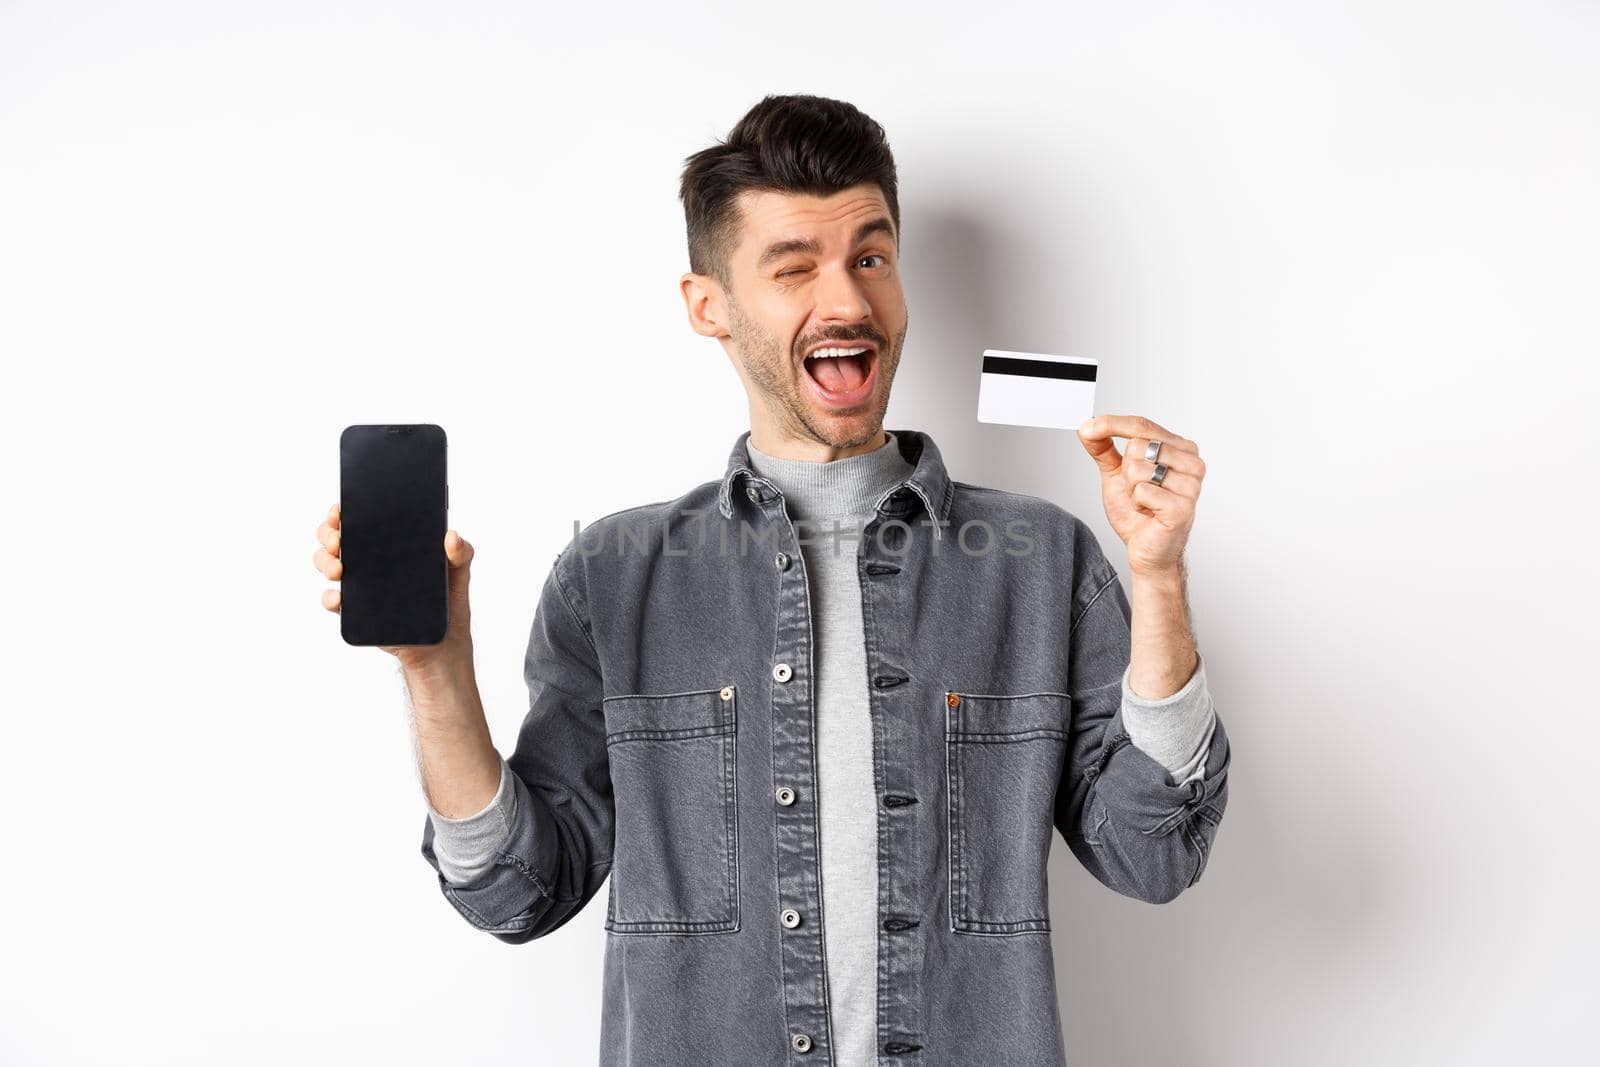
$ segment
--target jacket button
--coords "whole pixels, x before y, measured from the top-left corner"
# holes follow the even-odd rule
[[[791,562],[790,557],[787,553],[781,551],[776,554],[774,559],[776,567],[780,570],[786,570]]]
[[[724,701],[728,701],[732,699],[734,694],[733,688],[730,686],[724,686],[720,691],[720,698]]]
[[[785,806],[791,805],[794,801],[795,797],[795,793],[793,789],[789,787],[779,787],[776,791],[775,795],[778,803]]]
[[[952,692],[947,694],[947,703],[948,707],[953,709],[958,707],[960,703],[960,697],[956,693]]]
[[[785,683],[792,677],[792,668],[786,663],[779,663],[772,668],[772,677],[777,681],[781,683]]]
[[[746,494],[749,500],[753,502],[759,502],[761,497],[760,491],[756,487],[752,486],[746,488]]]
[[[792,1038],[792,1047],[798,1052],[807,1052],[811,1049],[812,1045],[811,1039],[805,1033],[795,1033]]]
[[[801,917],[797,910],[791,909],[784,909],[781,915],[781,921],[784,926],[791,929],[799,925],[801,921]]]

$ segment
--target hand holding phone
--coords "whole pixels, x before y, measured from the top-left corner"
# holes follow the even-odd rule
[[[482,810],[497,791],[501,771],[473,671],[468,586],[474,548],[454,530],[444,530],[447,487],[444,482],[443,431],[435,427],[417,427],[392,451],[383,443],[376,446],[376,457],[360,454],[360,440],[341,438],[341,497],[318,527],[313,563],[325,577],[342,585],[322,592],[323,607],[341,616],[341,632],[348,643],[371,644],[397,657],[402,667],[425,795],[433,809],[453,819]],[[371,594],[391,579],[397,586],[421,592],[387,617]],[[434,579],[440,568],[446,568],[444,605],[436,603]],[[430,631],[441,617],[445,623],[443,638],[429,645],[413,639],[434,636]],[[352,619],[351,608],[360,598],[362,619]],[[405,448],[408,436],[419,448]]]
[[[448,503],[444,430],[434,425],[350,426],[340,435],[341,498],[316,532],[320,547],[314,554],[314,563],[327,578],[341,581],[341,589],[324,591],[323,606],[341,615],[341,634],[348,644],[378,646],[410,665],[425,665],[462,653],[470,663],[469,610],[467,592],[472,547],[454,531],[445,529]]]
[[[475,555],[475,547],[452,528],[445,535],[444,548],[449,567],[448,633],[444,641],[434,646],[382,645],[376,647],[396,656],[407,670],[442,664],[449,656],[462,655],[465,662],[471,663],[469,587],[471,563]],[[315,531],[320,546],[313,554],[313,564],[328,580],[339,582],[343,576],[342,547],[342,519],[340,507],[336,502]],[[323,589],[321,600],[325,609],[336,614],[342,614],[342,589]]]

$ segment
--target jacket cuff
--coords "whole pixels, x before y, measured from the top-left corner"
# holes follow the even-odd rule
[[[1197,651],[1197,664],[1188,681],[1178,692],[1162,698],[1147,698],[1134,693],[1130,686],[1131,663],[1122,674],[1122,714],[1123,726],[1132,744],[1164,766],[1169,772],[1168,784],[1177,785],[1204,777],[1206,756],[1210,747],[1216,716],[1206,679],[1203,659]]]
[[[434,849],[440,873],[455,886],[465,885],[494,865],[496,854],[508,841],[517,812],[517,793],[511,783],[512,775],[503,754],[500,758],[501,776],[496,795],[482,811],[460,818],[448,818],[427,805],[434,833]]]
[[[1216,713],[1203,763],[1204,774],[1175,785],[1169,770],[1132,742],[1119,709],[1105,730],[1104,741],[1097,759],[1085,770],[1100,802],[1127,826],[1147,836],[1166,836],[1196,812],[1208,806],[1218,817],[1225,802],[1231,753],[1225,725]]]

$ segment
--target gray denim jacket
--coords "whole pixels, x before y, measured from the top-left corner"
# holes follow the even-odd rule
[[[590,523],[556,558],[536,611],[524,664],[530,704],[511,757],[517,819],[492,868],[460,887],[437,875],[443,895],[472,925],[514,945],[557,931],[609,881],[600,1061],[603,1065],[820,1067],[833,1062],[823,940],[813,715],[812,619],[803,557],[779,489],[750,469],[746,432],[735,442],[724,475],[675,499],[622,510]],[[1129,659],[1131,607],[1117,574],[1084,521],[1045,499],[953,481],[927,433],[893,431],[914,472],[879,498],[858,547],[879,810],[879,1065],[1064,1064],[1052,958],[1046,868],[1054,829],[1093,877],[1117,892],[1151,903],[1168,902],[1201,877],[1226,805],[1229,744],[1219,714],[1201,779],[1173,786],[1164,766],[1130,743],[1121,718],[1121,678]],[[438,872],[431,820],[425,820],[421,853]]]

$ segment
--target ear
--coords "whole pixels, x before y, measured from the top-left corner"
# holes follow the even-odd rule
[[[690,272],[680,277],[680,287],[685,303],[690,325],[694,331],[704,336],[716,338],[726,338],[731,336],[726,325],[727,315],[725,298],[722,289],[715,279],[708,276]]]

